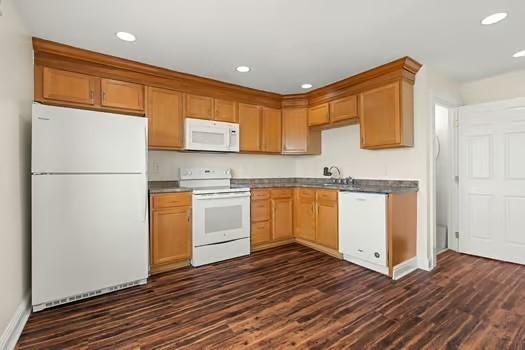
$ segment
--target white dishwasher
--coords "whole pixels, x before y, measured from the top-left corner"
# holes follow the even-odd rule
[[[340,192],[339,197],[339,247],[344,259],[351,262],[381,273],[388,275],[387,221],[387,194],[352,192]]]

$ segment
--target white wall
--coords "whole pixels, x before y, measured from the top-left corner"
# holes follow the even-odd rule
[[[436,247],[438,252],[446,248],[446,231],[449,221],[449,204],[448,202],[450,190],[450,168],[451,162],[449,154],[449,109],[440,105],[436,105],[435,110],[435,131],[439,145],[436,163],[436,227]]]
[[[198,153],[184,152],[162,151],[150,151],[148,154],[148,165],[149,179],[153,181],[170,180],[175,180],[179,179],[179,168],[198,167],[227,167],[232,168],[234,177],[239,178],[268,177],[295,177],[295,157],[291,156],[271,155],[228,154],[214,153]]]
[[[463,84],[461,87],[461,92],[464,104],[468,105],[494,101],[510,99],[518,97],[525,97],[525,70],[519,70],[517,71],[511,72],[471,82]]]
[[[0,18],[0,116],[1,121],[0,134],[0,161],[2,165],[0,175],[0,274],[1,278],[0,309],[0,336],[4,332],[17,307],[22,303],[30,288],[30,253],[30,227],[30,128],[31,102],[33,95],[33,74],[31,38],[26,32],[13,8],[13,0],[3,0],[2,5],[3,14]]]

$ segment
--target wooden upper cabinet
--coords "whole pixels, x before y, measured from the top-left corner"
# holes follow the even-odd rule
[[[413,86],[403,81],[395,82],[372,90],[366,91],[360,94],[360,119],[361,147],[367,149],[391,148],[405,146],[413,146]]]
[[[284,154],[320,154],[321,150],[321,134],[320,130],[308,129],[308,108],[285,108],[282,112],[282,149]]]
[[[183,140],[184,130],[183,107],[183,94],[176,91],[152,87],[147,87],[147,103],[146,114],[149,120],[149,144],[150,148],[180,149],[184,146]]]
[[[213,99],[210,97],[194,95],[189,94],[185,94],[185,117],[203,119],[213,119]]]
[[[237,114],[237,103],[233,101],[217,99],[214,99],[214,108],[213,119],[217,121],[235,123],[238,121]]]
[[[129,110],[138,111],[144,110],[144,86],[142,85],[122,81],[102,78],[101,81],[101,94],[102,92],[101,106],[105,107]]]
[[[293,237],[293,198],[271,198],[272,216],[272,240],[276,241],[281,240],[288,239]]]
[[[95,105],[97,101],[96,97],[96,93],[98,90],[98,78],[88,75],[44,67],[42,74],[42,96],[44,99],[82,105],[91,106]]]
[[[247,104],[239,103],[238,110],[240,129],[240,151],[245,151],[254,152],[261,151],[261,110],[260,106]]]
[[[282,149],[282,125],[281,110],[262,107],[262,151],[266,152],[275,153],[281,153]]]
[[[329,107],[329,103],[324,103],[326,104],[317,105],[319,106],[310,107],[308,111],[308,126],[313,126],[322,125],[326,124],[330,122]]]
[[[330,102],[330,122],[337,122],[345,120],[349,120],[358,118],[357,96],[353,95]]]
[[[318,190],[317,195],[316,242],[328,248],[338,250],[338,210],[337,191],[329,190]]]

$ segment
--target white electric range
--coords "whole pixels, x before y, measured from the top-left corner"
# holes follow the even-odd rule
[[[180,187],[193,188],[192,243],[192,266],[199,266],[250,254],[250,188],[230,188],[231,169],[225,168],[180,168]]]

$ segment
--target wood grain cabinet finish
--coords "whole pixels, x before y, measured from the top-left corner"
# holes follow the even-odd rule
[[[287,240],[293,238],[293,198],[271,198],[272,218],[272,240],[274,241]]]
[[[284,108],[282,112],[282,154],[321,154],[321,130],[310,129],[308,126],[308,108],[299,107],[297,108]]]
[[[330,104],[327,103],[312,107],[311,106],[308,110],[308,126],[315,126],[322,125],[326,124],[330,122],[330,116],[329,105]]]
[[[360,120],[361,148],[370,149],[374,149],[413,146],[414,131],[413,128],[413,86],[403,81],[397,82],[366,91],[360,94]]]
[[[270,204],[268,200],[262,199],[264,200],[252,200],[251,203],[251,221],[254,222],[269,221],[271,217],[270,212]]]
[[[282,149],[282,123],[281,110],[262,107],[262,151],[270,153],[281,153]]]
[[[205,96],[194,95],[190,94],[185,94],[185,117],[201,119],[206,119],[210,120],[213,119],[213,98]]]
[[[238,110],[238,114],[240,127],[240,151],[255,152],[261,151],[261,135],[262,131],[261,122],[261,109],[259,106],[255,105],[239,103]]]
[[[317,209],[316,218],[316,237],[315,241],[319,244],[331,249],[338,250],[338,203],[337,198],[338,192],[331,190],[318,190],[316,194]]]
[[[88,75],[72,72],[44,67],[42,73],[43,77],[42,86],[42,95],[45,100],[64,102],[71,104],[93,106],[97,103],[96,94],[98,90],[99,78]]]
[[[251,228],[251,241],[252,247],[256,247],[261,245],[271,243],[271,229],[270,225],[271,225],[270,221],[265,221],[263,222],[258,222],[252,223]]]
[[[147,98],[146,115],[149,120],[149,148],[152,149],[156,148],[161,149],[181,149],[185,146],[183,141],[184,135],[183,100],[183,94],[176,91],[151,87],[147,87]]]
[[[101,81],[101,91],[102,95],[101,102],[101,106],[111,108],[134,111],[144,111],[144,86],[139,84],[110,79],[102,79]]]
[[[234,101],[218,99],[214,99],[213,104],[214,104],[213,115],[213,119],[217,121],[234,123],[238,122],[237,113],[237,103]]]
[[[299,188],[294,191],[294,233],[296,237],[314,242],[316,234],[316,205],[315,190]]]
[[[346,97],[330,102],[330,122],[335,123],[347,120],[354,120],[358,118],[358,100],[356,95]]]
[[[188,265],[191,257],[191,235],[192,229],[191,222],[192,208],[186,204],[191,203],[191,193],[170,194],[158,194],[151,197],[152,203],[150,237],[150,270],[152,274],[157,273]]]

